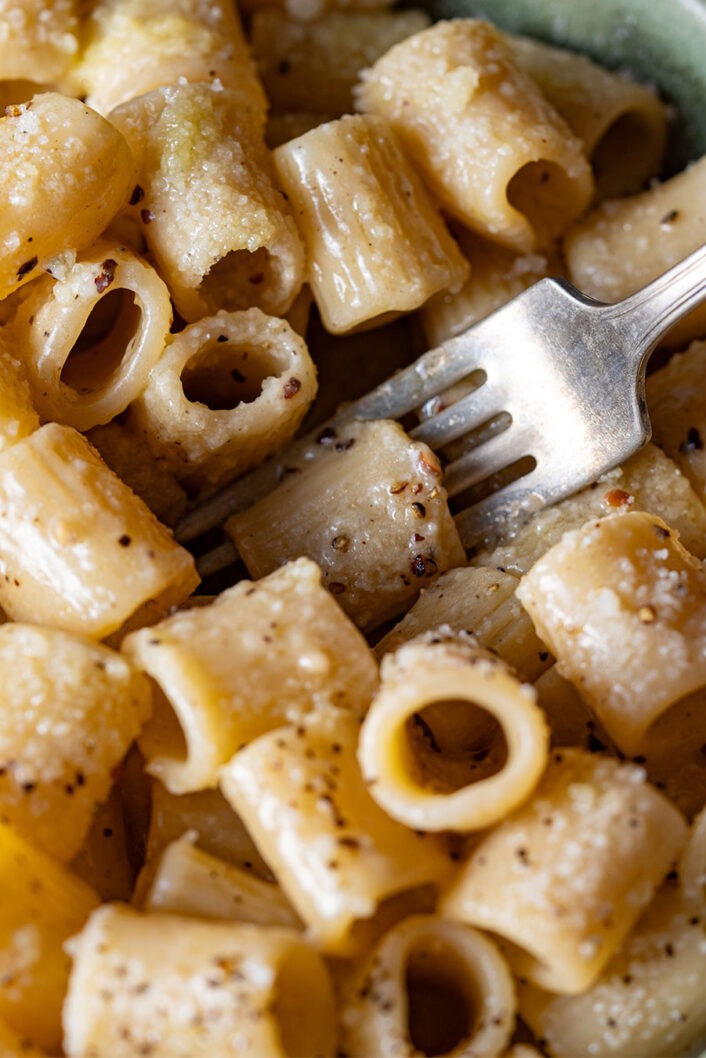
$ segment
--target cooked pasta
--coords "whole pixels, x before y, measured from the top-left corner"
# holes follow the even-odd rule
[[[43,84],[57,84],[63,80],[79,49],[78,31],[79,27],[77,0],[25,0],[21,5],[14,0],[0,0],[0,79],[25,79],[30,72]]]

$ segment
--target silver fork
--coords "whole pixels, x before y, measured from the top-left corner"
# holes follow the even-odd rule
[[[410,431],[410,435],[438,451],[506,412],[511,424],[452,460],[445,468],[445,484],[450,498],[463,493],[528,456],[535,462],[532,469],[463,509],[455,517],[465,547],[492,537],[511,522],[580,490],[639,450],[652,436],[645,396],[645,364],[660,338],[676,322],[706,298],[706,244],[639,291],[619,303],[605,304],[588,298],[562,279],[543,279],[467,331],[429,351],[358,400],[343,406],[332,418],[241,479],[188,513],[174,530],[178,540],[186,544],[253,503],[275,487],[291,462],[326,428],[335,428],[352,420],[400,419],[475,372],[482,372],[484,381],[459,401],[441,409]],[[198,559],[202,577],[230,564],[236,556],[233,546],[226,542]]]

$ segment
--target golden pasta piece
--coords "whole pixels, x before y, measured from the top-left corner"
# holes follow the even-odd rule
[[[0,199],[13,205],[0,217],[0,300],[39,274],[55,256],[65,251],[80,251],[92,243],[127,200],[134,182],[135,170],[133,158],[125,140],[118,130],[79,101],[54,93],[44,93],[36,96],[28,103],[10,107],[0,119]]]
[[[28,74],[44,84],[57,83],[64,78],[79,49],[78,32],[78,14],[76,0],[21,0],[0,0],[0,79],[25,79]]]
[[[706,508],[687,478],[667,455],[653,444],[649,444],[621,466],[602,476],[597,482],[562,501],[531,516],[527,523],[515,527],[492,549],[484,550],[474,556],[473,561],[484,566],[501,567],[517,575],[525,574],[541,556],[562,538],[565,532],[579,528],[591,519],[602,518],[621,511],[645,510],[660,517],[676,531],[683,546],[699,558],[706,557]]]
[[[252,923],[257,925],[301,928],[301,922],[277,885],[263,880],[251,872],[219,859],[197,847],[196,842],[198,835],[194,830],[188,832],[165,848],[141,904],[142,910],[165,912],[190,916]]]
[[[323,123],[334,120],[338,115],[329,111],[324,112],[302,111],[286,111],[281,113],[273,112],[269,113],[265,134],[266,145],[273,150],[277,147],[310,131]]]
[[[706,213],[702,207],[706,181],[706,158],[702,158],[675,176],[633,197],[603,202],[566,234],[565,253],[570,279],[581,291],[601,301],[614,302],[626,297],[645,285],[706,242]],[[678,346],[692,339],[706,335],[706,309],[701,306],[691,312],[662,339],[663,344]]]
[[[129,619],[146,623],[159,617],[190,594],[199,582],[192,558],[128,488],[108,468],[83,436],[70,428],[49,423],[0,455],[0,603],[13,620],[47,624],[100,639],[119,629]]]
[[[44,421],[60,422],[84,431],[115,418],[139,395],[162,354],[169,335],[172,313],[168,290],[153,268],[121,244],[102,239],[81,255],[59,280],[47,276],[34,283],[11,323],[9,339],[26,365],[36,408]]]
[[[706,341],[696,341],[685,351],[672,357],[664,367],[650,375],[647,381],[647,400],[655,440],[680,469],[701,499],[706,501],[706,427],[704,375],[703,367],[706,354]]]
[[[39,417],[33,403],[25,365],[16,355],[13,344],[8,338],[8,330],[7,326],[0,330],[0,452],[28,436],[39,427]]]
[[[466,632],[473,635],[481,646],[491,651],[512,667],[524,680],[533,681],[552,663],[549,653],[535,632],[530,618],[515,595],[519,580],[511,574],[494,568],[468,566],[449,570],[421,592],[420,596],[404,617],[376,646],[378,656],[395,649],[422,633],[434,631],[442,626],[455,632]]]
[[[119,764],[151,711],[149,683],[127,660],[104,646],[53,628],[10,623],[0,626],[0,816],[24,836],[64,863],[78,852],[91,824],[93,812],[106,797],[111,786],[113,769]]]
[[[554,995],[529,986],[520,987],[519,1007],[522,1017],[539,1038],[543,1038],[548,1053],[554,1055],[592,1054],[604,1058],[622,1058],[626,1055],[642,1055],[648,1058],[683,1055],[698,1051],[706,1026],[706,1006],[703,983],[706,972],[706,935],[703,897],[698,907],[690,905],[677,881],[670,880],[665,883],[620,950],[608,964],[594,984],[581,995]]]
[[[572,749],[554,750],[549,767],[532,798],[482,838],[442,898],[441,913],[498,935],[515,973],[542,988],[572,996],[588,989],[627,936],[640,913],[650,901],[687,836],[685,822],[673,804],[645,781],[644,771],[634,765]]]
[[[3,916],[0,925],[0,1015],[14,1031],[32,1043],[55,1054],[59,1049],[61,1038],[61,1011],[69,977],[70,961],[62,945],[79,930],[98,903],[97,895],[81,880],[59,865],[48,855],[27,842],[4,823],[0,821],[0,884],[3,895]]]
[[[543,42],[522,37],[506,36],[515,61],[539,86],[543,94],[556,109],[582,143],[593,168],[599,197],[628,195],[641,190],[649,179],[659,173],[666,143],[668,111],[653,88],[641,85],[629,77],[605,69],[584,56]]]
[[[92,887],[99,895],[102,901],[131,899],[135,882],[133,862],[134,849],[128,846],[128,836],[119,786],[114,784],[106,800],[95,808],[90,828],[80,850],[70,863],[70,869]],[[122,761],[115,770],[119,774],[123,769]]]
[[[304,251],[284,197],[274,184],[272,164],[259,125],[237,91],[200,84],[181,84],[153,91],[111,112],[111,120],[123,131],[138,161],[139,183],[132,197],[131,212],[140,220],[149,249],[182,317],[191,323],[220,309],[237,310],[255,306],[274,316],[283,315],[292,305],[304,281]]]
[[[73,76],[91,107],[105,115],[123,102],[158,88],[185,82],[204,82],[239,90],[265,122],[266,100],[245,40],[235,4],[230,0],[100,0],[93,4],[84,26],[85,41],[82,56]]]
[[[293,558],[305,554],[321,566],[325,586],[361,628],[371,629],[400,612],[436,574],[465,563],[465,555],[448,507],[438,459],[426,445],[411,441],[396,422],[353,422],[335,431],[326,428],[275,490],[246,511],[231,518],[226,526],[253,577],[263,576]]]
[[[567,534],[536,563],[518,588],[518,597],[528,611],[538,631],[557,659],[560,672],[575,684],[615,743],[627,754],[640,753],[653,723],[672,705],[706,685],[706,575],[700,562],[686,551],[660,518],[640,512],[627,512],[593,522]]]
[[[0,1021],[0,1052],[6,1058],[44,1058],[45,1053],[31,1043],[28,1039],[17,1033],[4,1021]]]
[[[532,686],[521,684],[501,661],[484,651],[472,637],[442,628],[414,639],[383,659],[380,686],[362,725],[358,753],[361,768],[373,798],[390,816],[414,829],[437,831],[470,831],[492,826],[524,802],[531,794],[547,764],[549,731]]]
[[[448,232],[440,214],[387,123],[373,116],[355,115],[322,125],[274,150],[274,158],[280,181],[295,211],[309,257],[307,277],[325,326],[331,333],[342,333],[360,325],[373,326],[418,307],[441,289],[458,288],[468,275],[468,264]]]
[[[393,897],[424,885],[435,885],[447,877],[452,864],[440,841],[411,831],[390,818],[371,798],[355,758],[359,722],[351,712],[321,708],[300,725],[283,727],[261,737],[236,754],[221,772],[221,789],[243,819],[313,940],[325,951],[345,956],[354,953],[362,942],[359,930]]]
[[[431,188],[451,214],[472,229],[523,254],[547,245],[588,207],[594,190],[591,172],[581,144],[529,76],[520,69],[499,31],[486,22],[468,19],[439,22],[390,49],[364,76],[357,97],[359,109],[384,116],[394,127]]]
[[[123,648],[158,684],[163,694],[156,702],[153,720],[147,725],[139,742],[150,773],[160,778],[174,794],[216,785],[219,767],[247,742],[329,701],[362,716],[377,686],[377,664],[365,641],[322,586],[320,572],[314,564],[302,558],[256,583],[244,581],[224,592],[210,605],[176,613],[156,626],[133,633],[124,640]]]
[[[327,112],[331,118],[353,111],[352,93],[361,71],[371,64],[393,45],[430,25],[429,16],[421,10],[385,11],[330,11],[315,20],[302,21],[275,7],[268,6],[254,11],[251,23],[251,37],[253,52],[268,99],[276,112]]]
[[[69,1058],[130,1058],[147,1052],[155,1058],[248,1058],[325,1055],[335,1052],[336,1034],[333,987],[323,959],[296,930],[239,923],[211,922],[174,915],[139,914],[125,906],[114,904],[99,908],[70,946],[74,963],[64,1014],[64,1049]]]
[[[130,410],[130,423],[134,433],[145,438],[159,465],[186,482],[192,492],[212,491],[265,459],[291,439],[316,394],[316,370],[305,343],[284,320],[264,315],[258,308],[240,312],[220,313],[190,325],[171,339],[158,364],[152,369],[147,385]]]
[[[466,1058],[503,1055],[514,1027],[516,1003],[514,983],[508,965],[495,944],[476,930],[434,915],[409,917],[390,930],[345,981],[341,1011],[344,1050],[349,1056],[395,1058],[402,1054],[451,1055]]]

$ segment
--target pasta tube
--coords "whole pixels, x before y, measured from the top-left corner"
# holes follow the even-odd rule
[[[256,308],[243,312],[218,314],[191,325],[173,337],[151,374],[143,392],[133,403],[130,413],[131,428],[145,439],[160,465],[188,483],[191,491],[209,491],[253,467],[284,445],[294,434],[316,393],[316,370],[304,342],[284,320],[266,316]]]
[[[517,590],[540,635],[558,659],[560,672],[574,683],[615,743],[628,755],[641,752],[651,726],[670,706],[706,685],[706,575],[699,561],[687,553],[661,519],[640,512],[629,512],[594,522],[567,534],[534,565]]]
[[[547,763],[549,732],[532,687],[521,684],[500,661],[481,649],[472,637],[453,635],[443,629],[411,641],[383,659],[380,686],[362,725],[358,753],[361,768],[373,798],[389,815],[414,829],[468,831],[493,825],[524,802],[536,786]]]
[[[26,364],[35,405],[44,421],[57,421],[84,431],[115,418],[139,395],[163,352],[173,318],[167,288],[151,266],[118,243],[102,240],[92,246],[57,280],[47,276],[34,283],[10,326],[11,340]]]
[[[420,596],[404,617],[375,647],[379,657],[420,635],[441,628],[472,634],[480,645],[498,656],[528,681],[535,680],[552,663],[549,653],[535,632],[531,620],[515,595],[519,580],[503,570],[469,566],[449,570],[421,592]]]
[[[592,165],[599,197],[627,195],[641,190],[649,179],[660,172],[667,136],[667,109],[653,88],[641,85],[628,77],[605,69],[584,56],[526,37],[506,36],[514,60],[539,86],[543,94],[556,109],[582,143]]]
[[[365,74],[358,93],[358,108],[386,117],[446,209],[466,226],[523,254],[549,244],[589,205],[593,192],[592,175],[580,142],[545,99],[534,82],[515,64],[511,51],[498,30],[479,20],[459,19],[436,24],[393,47]]]
[[[3,79],[25,79],[29,72],[45,84],[59,83],[64,77],[79,50],[77,0],[24,0],[20,5],[14,0],[0,0],[0,69]]]
[[[24,363],[11,351],[11,344],[8,340],[6,326],[0,330],[0,452],[28,436],[40,425],[39,418],[33,403]]]
[[[196,917],[247,922],[259,925],[301,928],[301,923],[276,884],[262,880],[252,873],[221,860],[198,848],[195,843],[197,832],[189,831],[165,849],[141,905],[144,910],[166,912]]]
[[[4,823],[0,822],[0,884],[3,895],[3,913],[0,922],[0,1015],[16,1033],[52,1053],[58,1053],[61,1039],[61,1010],[69,978],[70,962],[63,948],[65,941],[80,929],[98,903],[98,897],[85,883],[55,862],[52,858],[23,839]]]
[[[706,158],[702,158],[675,176],[633,197],[602,203],[566,234],[565,254],[571,281],[585,293],[599,300],[613,302],[626,297],[645,285],[706,242],[706,215],[702,207],[706,177]],[[681,345],[706,333],[706,310],[701,306],[691,312],[662,339],[663,344]]]
[[[13,206],[4,210],[0,219],[0,300],[25,283],[37,277],[55,256],[65,251],[80,251],[92,243],[127,200],[134,183],[135,170],[132,156],[123,136],[110,124],[79,101],[54,93],[42,93],[29,102],[10,107],[0,119],[0,198]]]
[[[434,915],[409,917],[391,929],[345,983],[341,1015],[345,1053],[351,1056],[393,1058],[403,1054],[451,1055],[466,1058],[503,1055],[514,1026],[516,1004],[515,989],[508,965],[494,943],[479,932]]]
[[[465,555],[446,501],[438,459],[426,445],[411,441],[396,422],[353,422],[336,431],[324,429],[317,442],[295,462],[298,472],[289,473],[273,492],[225,524],[253,577],[263,576],[297,555],[306,554],[321,566],[324,584],[359,626],[370,630],[401,611],[436,574],[465,562]]]
[[[160,778],[174,794],[216,785],[219,767],[247,742],[329,701],[362,716],[377,685],[377,665],[365,641],[321,584],[320,572],[314,564],[302,558],[256,583],[244,581],[223,593],[210,605],[176,613],[155,626],[128,635],[122,649],[157,682],[165,698],[157,700],[153,722],[147,725],[139,742],[150,773]]]
[[[0,628],[0,815],[26,837],[63,862],[70,860],[80,849],[97,805],[106,798],[112,782],[112,770],[119,764],[150,712],[151,704],[148,682],[126,660],[107,648],[56,629],[9,622]],[[63,820],[58,830],[56,818]]]
[[[190,594],[199,582],[192,558],[128,488],[107,467],[81,434],[51,422],[0,455],[0,603],[13,620],[47,624],[100,639],[116,631],[129,619],[137,623],[156,619]]]
[[[85,41],[81,60],[73,75],[91,107],[105,115],[122,103],[158,88],[185,82],[203,82],[240,90],[263,122],[267,103],[254,67],[234,3],[230,0],[100,0],[93,4],[84,29]]]
[[[101,907],[70,946],[74,963],[64,1014],[64,1047],[69,1058],[131,1058],[146,1051],[155,1058],[248,1058],[323,1055],[334,1053],[336,1036],[332,985],[324,961],[296,930],[193,919],[174,915],[141,914],[117,904]]]
[[[260,737],[235,755],[221,771],[221,789],[245,823],[314,941],[326,952],[348,956],[361,946],[360,920],[369,920],[393,897],[422,886],[438,884],[447,876],[452,863],[435,837],[419,835],[391,819],[371,798],[355,758],[359,722],[350,712],[321,708],[300,725],[283,727]]]
[[[571,749],[555,750],[549,766],[533,797],[483,838],[442,897],[441,913],[494,933],[505,940],[504,950],[515,972],[541,988],[568,995],[578,994],[591,986],[630,931],[641,911],[646,907],[686,838],[686,824],[676,807],[645,781],[644,771],[633,765]]]
[[[281,184],[296,211],[309,258],[307,278],[328,331],[338,334],[364,324],[368,327],[417,308],[441,289],[458,288],[468,275],[468,264],[448,232],[439,213],[387,123],[375,117],[357,115],[322,125],[274,150],[274,158]]]
[[[237,310],[255,306],[274,316],[283,315],[292,305],[304,280],[304,252],[284,197],[273,183],[271,161],[256,120],[236,91],[185,84],[156,90],[112,111],[109,118],[123,131],[138,161],[139,189],[132,197],[132,213],[140,220],[148,247],[182,317],[191,323],[220,309]]]
[[[706,502],[706,453],[704,449],[704,438],[706,434],[706,417],[704,413],[704,385],[703,364],[706,353],[706,342],[696,341],[685,351],[672,357],[666,365],[647,379],[647,396],[650,417],[656,442],[676,464],[691,484],[698,496]]]

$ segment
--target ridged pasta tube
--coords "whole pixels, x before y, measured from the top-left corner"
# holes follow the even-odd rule
[[[126,906],[115,904],[101,907],[70,946],[74,962],[64,1013],[64,1048],[69,1058],[130,1058],[146,1052],[156,1058],[246,1058],[328,1055],[334,1053],[336,1038],[333,988],[325,963],[297,930],[224,922],[212,922],[175,915],[139,914]]]
[[[171,339],[158,363],[154,366],[143,392],[134,401],[130,411],[130,424],[136,435],[144,437],[160,465],[188,483],[192,492],[210,491],[264,460],[291,439],[316,394],[316,370],[303,339],[284,320],[264,315],[257,307],[241,312],[222,312],[190,325]]]
[[[528,799],[547,764],[549,732],[532,687],[521,684],[499,660],[483,650],[472,637],[442,629],[414,639],[383,659],[380,687],[362,724],[358,753],[361,768],[373,798],[389,815],[414,829],[437,831],[479,831],[496,823]]]
[[[38,415],[32,400],[32,396],[25,365],[13,349],[12,343],[8,339],[8,327],[0,328],[0,452],[31,434],[40,424]]]
[[[47,276],[35,282],[10,325],[8,339],[26,364],[35,405],[43,420],[63,423],[84,431],[115,418],[139,395],[163,352],[173,317],[167,288],[152,267],[121,244],[103,240],[95,244],[56,279]]]
[[[53,257],[66,251],[77,252],[90,245],[125,204],[134,185],[135,165],[126,141],[117,129],[79,101],[54,93],[41,93],[29,102],[10,107],[0,119],[0,198],[11,205],[0,216],[0,300],[25,283],[37,277]]]
[[[130,208],[140,222],[149,249],[181,315],[190,323],[221,309],[238,310],[255,306],[274,316],[283,315],[293,303],[304,281],[304,251],[284,197],[274,184],[272,163],[253,113],[235,90],[213,88],[202,84],[184,84],[155,90],[112,111],[109,117],[125,135],[138,161],[139,183]]]
[[[523,254],[550,243],[589,205],[593,192],[593,179],[582,145],[552,106],[544,99],[535,82],[515,64],[511,51],[499,31],[483,20],[457,19],[436,24],[393,47],[365,74],[358,92],[358,109],[387,117],[444,207],[466,226]]]
[[[571,996],[589,988],[629,933],[639,915],[652,898],[687,836],[685,820],[671,802],[645,781],[644,771],[634,765],[569,748],[554,751],[548,768],[533,797],[480,840],[439,904],[443,914],[499,935],[514,972],[542,988]]]
[[[515,988],[509,967],[495,944],[480,932],[434,915],[409,917],[389,930],[344,983],[341,1013],[344,1051],[350,1056],[390,1058],[414,1054],[452,1055],[456,1058],[490,1057],[504,1054],[514,1026],[516,1005]]]
[[[274,150],[274,158],[281,183],[293,207],[308,251],[308,279],[327,331],[338,334],[362,325],[378,325],[400,313],[416,309],[441,289],[458,288],[468,275],[468,264],[450,235],[439,212],[401,148],[388,123],[373,116],[348,116],[319,126]]]
[[[627,754],[643,751],[652,724],[675,703],[706,686],[706,575],[700,562],[680,545],[675,535],[657,516],[630,511],[593,522],[568,533],[535,564],[517,590],[539,633],[557,658],[560,672],[575,684],[615,743]]]

